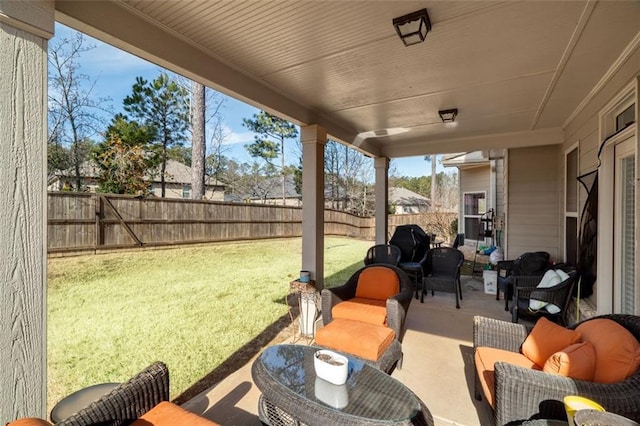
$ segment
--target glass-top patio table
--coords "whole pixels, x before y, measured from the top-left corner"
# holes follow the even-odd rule
[[[321,348],[301,345],[275,345],[266,349],[252,365],[252,376],[255,383],[262,393],[259,404],[259,417],[262,422],[272,425],[324,425],[331,424],[352,425],[373,424],[396,425],[433,425],[433,418],[425,405],[411,390],[395,379],[383,372],[359,360],[349,357],[348,376],[346,383],[340,386],[334,385],[317,377],[314,368],[314,353]]]

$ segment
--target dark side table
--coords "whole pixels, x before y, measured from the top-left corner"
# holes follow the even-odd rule
[[[99,399],[104,395],[108,393],[121,383],[103,383],[90,386],[79,390],[65,397],[54,406],[50,414],[51,422],[57,423],[69,417],[93,402]]]

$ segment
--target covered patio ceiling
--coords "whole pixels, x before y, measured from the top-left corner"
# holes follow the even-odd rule
[[[639,37],[640,2],[636,1],[422,1],[270,1],[204,0],[188,1],[128,0],[120,1],[56,1],[56,20],[251,104],[301,124],[318,124],[326,128],[329,136],[373,156],[395,157],[562,143],[562,127],[586,104],[585,100],[598,93],[600,82],[625,49]],[[425,7],[433,26],[424,43],[405,47],[394,30],[392,19]],[[439,109],[458,108],[457,127],[443,125],[438,115]]]

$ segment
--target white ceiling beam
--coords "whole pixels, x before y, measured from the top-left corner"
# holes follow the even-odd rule
[[[381,151],[381,155],[392,158],[433,154],[442,154],[454,152],[468,152],[502,148],[506,149],[559,144],[563,143],[564,138],[562,128],[515,132],[499,134],[490,134],[463,138],[441,139],[426,140],[422,138],[406,139],[384,147]]]

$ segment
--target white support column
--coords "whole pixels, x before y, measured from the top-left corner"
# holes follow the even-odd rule
[[[375,175],[375,244],[384,244],[387,242],[388,222],[388,177],[389,159],[384,157],[379,157],[374,159]]]
[[[0,192],[0,343],[0,395],[0,425],[21,417],[46,417],[46,225],[47,115],[47,40],[52,36],[54,27],[54,1],[17,2],[0,0],[0,118],[0,181],[2,185]]]
[[[301,128],[301,140],[303,147],[302,196],[303,201],[302,240],[302,269],[311,271],[311,279],[315,280],[319,292],[324,286],[323,282],[324,276],[324,148],[326,142],[326,130],[318,125],[309,125]]]

